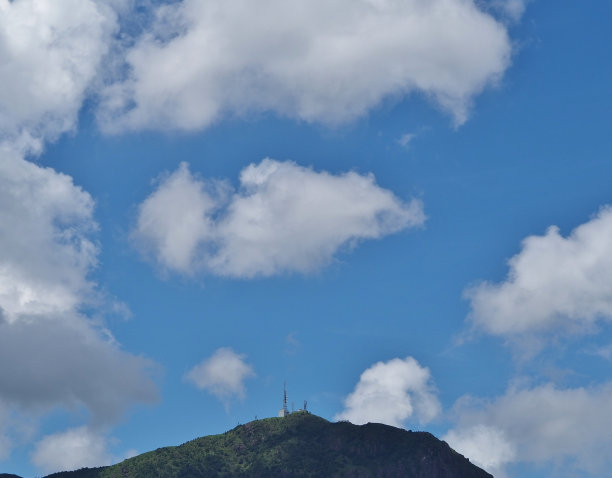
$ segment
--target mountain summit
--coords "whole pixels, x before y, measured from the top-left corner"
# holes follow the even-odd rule
[[[308,412],[297,412],[282,418],[271,418],[253,421],[222,434],[195,439],[180,446],[161,448],[126,460],[113,466],[52,474],[46,478],[225,478],[262,477],[286,478],[297,477],[345,477],[364,478],[368,477],[403,478],[493,478],[490,474],[475,466],[467,459],[427,432],[414,432],[380,424],[354,425],[348,422],[332,423]]]

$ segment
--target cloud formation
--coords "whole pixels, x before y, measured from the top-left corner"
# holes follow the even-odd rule
[[[86,427],[79,427],[46,436],[38,442],[32,455],[32,462],[46,473],[74,470],[86,467],[93,467],[109,465],[112,461],[112,457],[108,450],[108,444],[106,436],[94,432]]]
[[[109,1],[79,0],[63,0],[59,2],[51,2],[40,0],[0,0],[0,76],[2,80],[0,91],[0,139],[14,139],[24,134],[39,139],[52,139],[62,132],[72,129],[75,125],[77,115],[92,82],[98,73],[102,59],[108,53],[111,38],[117,27],[117,17]]]
[[[521,251],[509,260],[509,272],[506,280],[498,284],[484,282],[469,289],[464,293],[471,303],[470,319],[475,327],[490,334],[507,337],[544,332],[581,333],[590,330],[599,320],[612,321],[612,207],[604,207],[592,219],[573,230],[568,237],[561,236],[557,227],[551,226],[543,236],[529,236],[523,241]]]
[[[175,172],[161,180],[156,189],[140,206],[133,238],[149,252],[162,267],[185,274],[192,274],[201,270],[224,276],[248,278],[290,272],[308,273],[328,264],[339,249],[365,239],[375,239],[402,229],[422,225],[425,219],[421,202],[417,200],[404,203],[388,191],[377,186],[373,176],[350,172],[338,175],[315,171],[292,162],[280,162],[265,158],[261,163],[248,165],[240,174],[240,189],[234,193],[226,183],[206,181],[192,174],[184,162]]]
[[[612,382],[600,386],[585,388],[559,388],[551,383],[532,388],[511,388],[502,396],[490,402],[481,402],[467,397],[459,401],[456,407],[458,425],[444,437],[451,446],[491,472],[504,473],[504,468],[514,463],[533,463],[539,465],[555,465],[572,477],[577,469],[582,475],[587,474],[598,476],[612,464],[608,451],[612,445],[612,431],[608,425],[612,416]]]
[[[94,283],[87,277],[97,264],[98,246],[94,238],[97,226],[93,218],[94,203],[90,195],[74,184],[70,177],[27,161],[5,143],[0,146],[0,364],[0,401],[12,418],[12,429],[20,428],[19,421],[26,423],[57,407],[72,410],[86,410],[94,423],[111,422],[117,419],[125,409],[134,403],[153,401],[156,397],[156,388],[150,377],[151,362],[123,351],[104,327],[84,315],[81,308],[94,305],[101,300]],[[8,450],[12,447],[11,433],[3,433],[1,449]]]
[[[74,184],[70,177],[27,161],[9,147],[0,145],[0,227],[3,232],[0,237],[0,302],[5,320],[12,324],[19,316],[35,314],[60,314],[73,311],[81,301],[92,293],[93,285],[87,278],[88,272],[96,265],[98,248],[92,236],[97,227],[93,217],[94,203],[90,195]]]
[[[317,0],[306,3],[276,0],[255,6],[243,0],[201,2],[188,0],[161,5],[154,11],[153,20],[136,39],[129,30],[120,31],[120,20],[134,14],[126,0],[68,0],[52,3],[39,0],[0,0],[0,74],[4,80],[0,98],[0,131],[3,138],[27,138],[36,140],[39,149],[46,139],[54,139],[63,132],[74,129],[81,106],[87,98],[97,98],[100,123],[106,130],[123,131],[130,128],[199,130],[224,117],[271,111],[283,116],[332,125],[355,120],[388,98],[399,99],[413,92],[424,93],[460,123],[466,120],[472,99],[486,87],[495,84],[509,66],[512,48],[505,26],[471,1],[437,0],[430,2],[383,0]],[[522,0],[499,1],[499,8],[517,20],[524,9]],[[117,38],[129,39],[122,46]]]
[[[102,94],[101,124],[108,130],[143,129],[201,129],[226,116],[271,111],[283,116],[331,125],[350,121],[365,114],[387,98],[400,98],[413,92],[424,93],[450,114],[458,125],[466,120],[472,98],[499,79],[509,65],[512,48],[505,27],[490,15],[480,10],[472,0],[397,1],[393,0],[274,0],[256,4],[242,0],[183,1],[159,6],[155,22],[126,53],[127,77],[109,86]]]
[[[4,366],[0,368],[0,398],[19,409],[37,411],[61,407],[74,410],[84,407],[90,412],[93,421],[108,423],[117,420],[127,407],[139,402],[153,402],[156,397],[156,388],[149,376],[152,365],[150,361],[123,351],[111,339],[104,336],[104,331],[93,326],[84,316],[27,316],[12,324],[0,323],[0,360],[2,364],[19,363],[18,367]]]
[[[233,398],[244,398],[245,394],[245,390],[244,381],[249,378],[255,376],[252,366],[245,361],[246,357],[245,355],[235,353],[232,349],[223,347],[216,350],[211,357],[205,359],[199,364],[194,367],[186,374],[185,378],[196,386],[199,390],[205,390],[214,395],[226,405]]]
[[[156,400],[156,388],[150,377],[151,362],[123,351],[103,324],[86,316],[81,310],[98,306],[105,301],[89,276],[97,265],[99,248],[95,238],[98,224],[93,220],[94,202],[90,195],[74,184],[71,177],[26,160],[25,155],[42,151],[45,141],[56,139],[61,133],[75,128],[79,110],[99,77],[102,63],[112,45],[112,37],[118,28],[116,11],[124,9],[123,0],[69,0],[58,2],[36,0],[0,1],[0,74],[3,82],[0,91],[0,364],[0,407],[2,411],[0,431],[0,459],[7,458],[13,446],[30,440],[35,436],[38,420],[48,412],[58,408],[87,413],[92,424],[113,423],[131,404]],[[41,465],[65,458],[69,466],[80,463],[69,449],[68,443],[84,439],[85,427],[42,440],[35,457]],[[89,440],[90,456],[101,456],[95,441]]]
[[[378,362],[363,372],[353,392],[347,396],[344,402],[345,409],[333,417],[337,420],[347,420],[356,424],[363,424],[369,422],[382,423],[402,428],[408,419],[415,419],[421,424],[429,422],[439,414],[441,409],[429,369],[420,365],[414,358],[408,357],[404,359],[396,358],[386,362]]]
[[[480,424],[463,428],[450,430],[443,438],[454,450],[469,458],[474,463],[499,478],[506,476],[505,471],[505,467],[516,460],[516,445],[508,439],[504,431],[500,429],[482,424]]]

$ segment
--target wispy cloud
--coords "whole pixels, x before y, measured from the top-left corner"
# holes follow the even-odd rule
[[[399,145],[405,148],[408,148],[410,144],[414,139],[417,135],[413,133],[405,133],[397,141]]]
[[[518,22],[522,17],[525,11],[527,4],[529,0],[492,0],[490,3],[491,8],[498,11],[506,18],[512,22]]]

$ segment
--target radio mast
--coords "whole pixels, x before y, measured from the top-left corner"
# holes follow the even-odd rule
[[[289,412],[287,406],[288,399],[287,398],[286,385],[286,381],[284,381],[284,389],[283,402],[283,406],[281,410],[279,412],[279,417],[285,417],[289,415]]]

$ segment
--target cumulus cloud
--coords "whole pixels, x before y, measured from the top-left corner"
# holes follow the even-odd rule
[[[503,430],[480,424],[471,427],[454,430],[450,430],[443,438],[453,449],[467,457],[478,466],[488,471],[497,477],[505,476],[505,467],[510,463],[516,460],[516,449],[514,444],[507,439]]]
[[[95,432],[86,427],[79,427],[46,436],[38,442],[32,455],[32,462],[47,473],[72,470],[88,467],[104,466],[112,463],[112,457],[108,450],[108,441],[106,436]]]
[[[63,0],[57,3],[41,0],[0,0],[0,76],[2,80],[0,91],[0,138],[16,139],[25,134],[39,139],[52,138],[74,127],[79,110],[89,87],[99,70],[102,59],[109,49],[110,40],[117,27],[116,11],[110,6],[119,2],[84,0]]]
[[[97,227],[93,217],[93,201],[90,195],[74,184],[71,177],[26,161],[9,148],[0,146],[0,260],[0,304],[7,322],[14,322],[20,315],[37,314],[60,314],[74,310],[84,297],[92,292],[92,284],[87,278],[87,273],[96,265],[98,248],[91,235]]]
[[[396,358],[386,362],[378,362],[363,372],[353,392],[347,396],[344,402],[345,409],[334,417],[337,420],[348,420],[357,424],[363,424],[369,422],[383,423],[401,428],[408,419],[416,419],[420,424],[429,422],[439,414],[441,409],[429,369],[420,365],[414,358],[408,357],[404,359]]]
[[[612,431],[608,425],[612,415],[612,382],[597,387],[564,389],[548,384],[532,388],[511,388],[503,395],[488,403],[467,397],[457,402],[456,411],[458,424],[444,438],[452,447],[490,471],[503,473],[504,467],[516,463],[531,463],[541,465],[556,465],[571,475],[577,471],[598,476],[612,464],[608,451],[612,445]]]
[[[245,361],[246,357],[245,355],[235,353],[231,348],[218,348],[213,355],[194,367],[186,374],[185,378],[196,386],[199,390],[205,390],[214,395],[220,400],[227,404],[230,399],[235,397],[240,398],[244,398],[245,394],[245,388],[244,384],[245,380],[255,375],[252,366]]]
[[[509,260],[509,272],[505,281],[498,284],[483,282],[469,289],[465,293],[471,304],[470,319],[475,327],[493,335],[512,337],[541,332],[581,333],[590,329],[599,321],[608,321],[612,319],[612,207],[604,207],[592,219],[576,228],[566,237],[562,236],[557,227],[550,227],[544,236],[529,236],[523,242],[521,251]]]
[[[45,142],[75,127],[79,110],[100,70],[101,61],[109,51],[112,36],[117,28],[116,8],[122,8],[122,0],[69,0],[58,2],[36,0],[0,1],[0,156],[0,364],[0,402],[4,411],[0,432],[0,454],[5,459],[13,447],[33,438],[37,421],[52,409],[86,410],[93,424],[113,422],[130,404],[155,400],[156,390],[150,375],[151,362],[123,351],[108,330],[83,314],[82,310],[104,302],[90,276],[97,264],[99,248],[95,238],[97,226],[93,218],[94,202],[90,195],[75,184],[70,176],[25,160],[23,155],[40,152]],[[72,432],[42,440],[39,456],[42,464],[52,458],[51,442],[66,445],[77,436]],[[91,441],[92,454],[99,449]]]
[[[280,162],[265,158],[261,163],[248,165],[240,174],[240,189],[233,193],[227,184],[207,181],[191,173],[184,162],[175,172],[161,180],[156,189],[140,206],[137,223],[133,232],[134,239],[153,255],[160,265],[170,270],[188,274],[203,270],[220,275],[234,277],[270,276],[288,271],[306,273],[327,265],[340,248],[353,245],[359,240],[379,238],[407,227],[422,225],[425,219],[421,202],[415,199],[405,204],[389,191],[376,186],[373,175],[362,175],[352,172],[335,175],[302,167],[292,162]]]
[[[365,114],[387,97],[400,98],[412,92],[424,93],[452,115],[457,125],[465,121],[473,97],[500,78],[510,63],[511,46],[505,26],[478,8],[472,0],[397,1],[393,0],[312,0],[308,2],[275,0],[255,4],[244,0],[216,0],[210,1],[185,0],[158,7],[154,24],[126,53],[128,74],[122,81],[109,85],[102,95],[101,122],[106,129],[114,131],[143,128],[196,130],[207,126],[225,116],[266,111],[311,122],[334,124],[350,121]]]
[[[89,275],[97,263],[98,246],[94,238],[97,226],[93,218],[94,203],[90,195],[74,184],[70,177],[25,160],[6,143],[0,146],[0,364],[0,402],[4,404],[13,423],[10,428],[17,429],[24,423],[58,407],[71,410],[87,410],[93,423],[113,422],[130,405],[137,402],[150,402],[156,398],[156,389],[150,377],[151,362],[123,351],[107,330],[84,315],[81,311],[85,306],[94,306],[100,298]],[[11,433],[4,433],[2,449],[8,450],[12,444]]]
[[[199,268],[204,259],[201,253],[202,245],[212,240],[214,236],[213,229],[214,221],[212,217],[223,201],[223,195],[218,194],[222,187],[213,186],[212,190],[205,182],[192,174],[186,163],[181,163],[177,171],[161,180],[156,189],[140,206],[136,228],[133,234],[135,239],[141,242],[152,251],[159,263],[172,270],[188,273]]]

